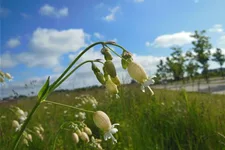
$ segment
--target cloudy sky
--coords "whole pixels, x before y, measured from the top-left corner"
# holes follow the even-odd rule
[[[51,76],[51,81],[54,81],[83,48],[94,42],[112,40],[123,46],[133,53],[135,61],[141,63],[150,75],[154,74],[159,60],[163,59],[171,53],[170,46],[182,46],[185,51],[191,48],[191,42],[193,39],[189,36],[196,30],[207,30],[207,35],[211,37],[210,41],[213,45],[214,49],[218,47],[225,49],[225,21],[224,17],[225,11],[224,7],[225,5],[225,0],[124,0],[112,1],[91,0],[18,0],[0,0],[1,5],[0,9],[1,25],[1,41],[0,66],[2,71],[8,72],[14,76],[13,81],[1,86],[1,97],[12,94],[12,89],[23,94],[31,91],[25,88],[25,84],[31,86],[30,81],[34,80],[38,81],[33,89],[36,93],[47,76]],[[70,78],[60,87],[68,89],[98,84],[90,69],[90,65],[86,65]],[[82,60],[102,58],[99,52],[100,47],[96,47],[83,56]],[[120,76],[125,83],[127,79],[126,72],[122,71],[119,58],[115,58],[114,60]],[[211,63],[211,68],[219,67],[215,63]],[[120,49],[115,49],[120,53]]]

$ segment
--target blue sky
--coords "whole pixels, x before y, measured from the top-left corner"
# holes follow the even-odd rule
[[[1,61],[1,70],[8,72],[14,76],[14,80],[1,88],[1,95],[8,95],[13,88],[18,90],[31,80],[38,80],[41,84],[48,75],[52,76],[52,79],[56,78],[76,55],[86,46],[94,42],[112,40],[123,46],[135,54],[135,60],[142,64],[150,75],[154,74],[159,60],[163,59],[171,53],[170,47],[177,45],[182,46],[185,51],[191,48],[191,41],[190,34],[195,30],[207,30],[207,35],[209,35],[214,48],[221,47],[225,53],[225,34],[224,30],[225,22],[224,16],[225,12],[224,8],[225,4],[225,0],[126,0],[111,1],[93,0],[63,0],[22,0],[18,1],[12,0],[1,0],[0,16],[1,18],[1,51],[0,55]],[[90,71],[89,66],[86,66],[68,81],[74,81],[73,84],[64,84],[63,88],[79,87],[96,84],[98,83]],[[93,59],[93,56],[102,57],[98,51],[99,47],[90,51],[82,60],[89,59]],[[115,64],[121,74],[123,78],[119,59],[115,59]],[[213,62],[211,68],[218,67]]]

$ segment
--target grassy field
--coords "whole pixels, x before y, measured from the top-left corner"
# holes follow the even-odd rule
[[[112,98],[106,94],[104,88],[98,88],[80,91],[62,92],[53,93],[49,98],[49,100],[66,104],[73,106],[80,104],[80,108],[84,108],[95,111],[101,110],[107,113],[113,123],[121,123],[118,127],[119,132],[114,134],[119,143],[113,145],[110,141],[102,141],[101,145],[104,149],[125,150],[225,150],[225,118],[225,99],[224,95],[215,95],[195,93],[187,93],[184,91],[155,90],[155,96],[150,96],[150,93],[142,93],[138,85],[129,85],[120,88],[120,99]],[[75,121],[80,119],[74,116],[79,113],[79,111],[55,105],[43,104],[38,110],[27,128],[32,128],[36,123],[41,123],[44,128],[44,140],[42,141],[32,133],[33,138],[33,142],[29,144],[29,148],[23,144],[20,144],[18,149],[29,149],[34,150],[53,149],[54,142],[56,150],[89,149],[94,149],[81,141],[77,144],[73,142],[70,131],[64,130],[59,131],[60,125],[67,121]],[[22,109],[29,112],[34,105],[35,98],[29,98],[15,102],[5,103],[0,105],[0,150],[10,150],[17,134],[12,127],[12,121],[16,118],[14,113],[9,108],[10,105],[18,106]],[[86,113],[86,117],[85,122],[92,131],[95,137],[103,139],[103,132],[96,127],[93,122],[91,113]],[[93,95],[98,102],[97,108],[93,108],[91,104],[83,104],[81,99],[74,98],[85,94]]]

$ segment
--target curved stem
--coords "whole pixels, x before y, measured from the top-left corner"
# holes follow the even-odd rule
[[[96,113],[93,111],[87,110],[80,108],[75,107],[68,105],[55,102],[51,101],[44,100],[43,102],[45,102],[57,105],[66,107],[74,109],[81,111],[87,112],[90,113]]]
[[[56,81],[54,81],[50,87],[49,91],[54,91],[51,89],[56,89],[54,88],[55,86],[63,77],[71,68],[79,59],[82,55],[88,51],[88,50],[96,45],[105,43],[103,42],[97,42],[93,44],[92,44],[82,51],[67,68],[60,76]]]
[[[54,90],[62,83],[74,72],[80,67],[85,64],[89,62],[97,62],[102,63],[97,60],[87,60],[89,61],[85,61],[80,64],[77,66],[69,73],[60,81],[55,85],[53,89],[52,88],[50,92],[52,92]]]
[[[105,45],[106,47],[110,49],[113,53],[122,59],[125,59],[120,56],[122,55],[120,55],[111,48],[109,46]]]
[[[38,101],[32,110],[28,117],[25,121],[21,128],[20,132],[19,130],[19,135],[18,135],[14,144],[14,148],[12,149],[16,150],[16,149],[18,145],[20,140],[23,133],[26,128],[26,127],[31,119],[32,117],[32,116],[40,104],[40,101]]]
[[[121,48],[123,50],[128,52],[125,48],[115,43],[107,43],[107,44],[115,46]]]

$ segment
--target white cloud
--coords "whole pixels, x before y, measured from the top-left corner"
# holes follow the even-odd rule
[[[216,24],[211,28],[207,30],[210,32],[223,33],[223,28],[221,24]]]
[[[4,8],[0,6],[0,17],[4,17],[8,16],[8,15],[10,12],[10,10],[6,8]]]
[[[220,37],[218,41],[218,47],[220,47],[225,48],[225,35],[224,35]]]
[[[85,46],[86,46],[85,40],[86,36],[83,30],[81,29],[75,29],[61,30],[61,31],[53,29],[47,29],[39,28],[34,31],[29,44],[30,46],[30,51],[21,53],[17,56],[18,60],[23,63],[30,67],[38,66],[47,67],[59,67],[60,65],[60,58],[62,55],[67,53],[76,51]],[[61,69],[57,69],[55,70],[59,70]]]
[[[52,17],[59,18],[68,16],[68,14],[69,12],[67,7],[65,7],[58,9],[50,5],[46,4],[40,8],[39,13],[42,15]]]
[[[178,33],[162,35],[156,38],[153,43],[152,45],[156,47],[161,47],[165,48],[173,46],[182,46],[186,44],[189,44],[195,39],[189,36],[193,34],[191,32],[187,32],[183,31],[182,32],[178,32]]]
[[[104,37],[104,36],[97,32],[96,33],[95,31],[94,36],[99,39],[103,39]]]
[[[6,44],[8,46],[6,47],[13,48],[14,48],[20,45],[21,44],[19,38],[12,38],[8,40]]]
[[[150,46],[150,42],[147,41],[145,44],[146,47],[149,47]]]
[[[0,67],[3,68],[11,68],[17,65],[17,61],[13,58],[15,57],[13,56],[9,53],[5,53],[1,55],[0,56]]]
[[[144,2],[144,0],[134,0],[134,2],[139,3]]]
[[[115,17],[116,13],[121,9],[119,8],[121,7],[117,6],[111,9],[109,9],[110,13],[111,14],[106,15],[108,16],[103,17],[104,20],[108,22],[114,21],[115,19]]]

